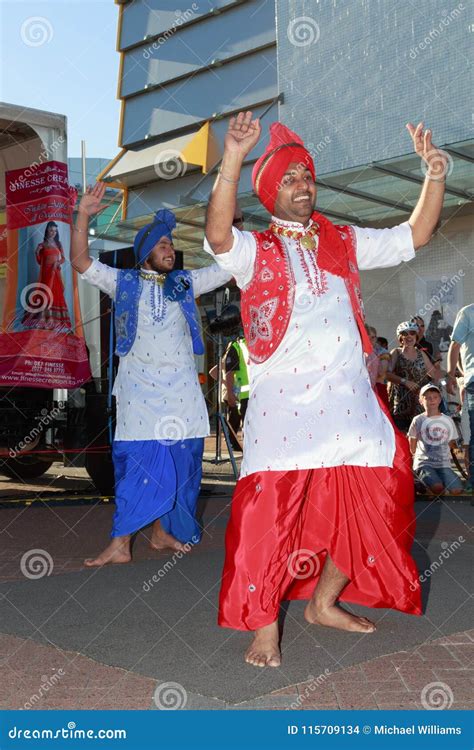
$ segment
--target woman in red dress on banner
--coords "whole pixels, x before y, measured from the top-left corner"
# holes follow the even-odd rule
[[[40,274],[38,282],[32,290],[27,301],[27,311],[23,317],[22,322],[25,327],[32,328],[50,329],[58,331],[71,330],[71,323],[64,294],[64,285],[61,273],[61,266],[65,261],[64,251],[59,238],[58,227],[55,222],[49,221],[46,227],[43,241],[37,247],[35,253],[36,260],[40,267]]]

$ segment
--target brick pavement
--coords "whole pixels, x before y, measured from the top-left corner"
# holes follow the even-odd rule
[[[264,709],[414,709],[430,706],[457,709],[472,708],[474,670],[472,663],[474,632],[464,630],[393,653],[387,653],[329,673],[320,674],[237,704],[180,689],[178,699],[186,709],[194,708],[223,710]],[[3,679],[0,688],[0,708],[157,709],[154,695],[166,695],[168,683],[161,681],[158,667],[152,677],[101,663],[82,654],[17,636],[0,633],[0,657]],[[108,534],[113,507],[110,503],[87,507],[66,506],[46,509],[45,504],[39,503],[39,512],[48,525],[47,535],[54,558],[53,576],[81,570],[83,557],[95,553]],[[38,517],[35,507],[2,508],[3,546],[0,552],[0,579],[14,583],[22,578],[20,559],[24,551],[38,546]],[[212,519],[200,548],[222,547],[228,504],[233,486],[230,464],[217,465],[204,463],[205,483],[212,492],[207,501]],[[454,509],[438,528],[422,514],[418,522],[418,540],[456,538],[463,529]],[[149,550],[146,532],[138,535],[134,550],[135,561],[166,557],[166,553],[157,553]],[[78,482],[83,488],[87,480],[83,471],[66,469],[68,482]],[[59,490],[57,467],[52,467],[53,486]],[[39,494],[52,483],[46,475]],[[256,670],[248,666],[250,680]],[[2,490],[14,489],[1,482]]]
[[[442,637],[418,647],[381,656],[328,674],[316,675],[304,682],[275,691],[243,703],[234,704],[192,693],[130,671],[102,664],[80,654],[10,635],[0,634],[0,659],[3,677],[0,689],[0,709],[156,709],[155,694],[169,700],[178,701],[179,707],[224,710],[253,709],[307,710],[330,709],[474,709],[474,669],[473,665],[474,630]]]

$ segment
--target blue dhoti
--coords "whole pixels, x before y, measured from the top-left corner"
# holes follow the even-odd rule
[[[132,441],[119,440],[114,442],[112,452],[115,476],[115,511],[111,536],[115,537],[132,534],[159,518],[164,530],[183,543],[200,541],[202,531],[195,517],[202,472],[203,438],[192,438],[173,443],[154,440]]]

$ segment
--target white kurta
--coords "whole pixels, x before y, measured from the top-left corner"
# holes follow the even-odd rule
[[[395,438],[392,426],[380,408],[370,382],[359,333],[343,278],[319,270],[310,263],[304,268],[297,241],[282,236],[287,247],[296,283],[294,307],[286,333],[276,351],[265,362],[249,366],[250,396],[244,428],[244,454],[241,471],[242,477],[261,471],[282,471],[348,465],[375,467],[393,465]],[[354,227],[357,243],[357,261],[360,269],[395,266],[414,257],[411,227],[406,223],[390,229],[361,229]],[[220,266],[235,277],[240,288],[244,288],[252,279],[257,245],[252,234],[234,229],[234,244],[230,251],[215,256]],[[274,222],[301,231],[302,225],[272,218]],[[320,294],[313,294],[308,284],[308,271],[314,284],[320,287]],[[207,241],[204,249],[213,254]],[[315,251],[303,250],[304,255]]]
[[[178,302],[166,302],[163,318],[158,322],[153,317],[151,298],[154,282],[144,279],[139,304],[137,335],[129,353],[121,358],[113,392],[116,397],[117,413],[115,440],[170,440],[175,441],[209,435],[209,423],[207,409],[197,374],[189,328]],[[215,265],[191,272],[195,298],[230,281],[231,274]],[[115,298],[118,270],[94,260],[81,278],[99,288],[111,297]]]

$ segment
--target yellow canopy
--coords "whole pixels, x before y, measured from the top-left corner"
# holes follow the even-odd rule
[[[169,180],[183,176],[189,168],[200,167],[203,174],[207,173],[218,160],[220,156],[220,150],[210,123],[206,122],[198,131],[164,142],[136,150],[123,149],[106,167],[96,178],[107,183],[112,183],[117,187],[126,188],[159,179]]]

